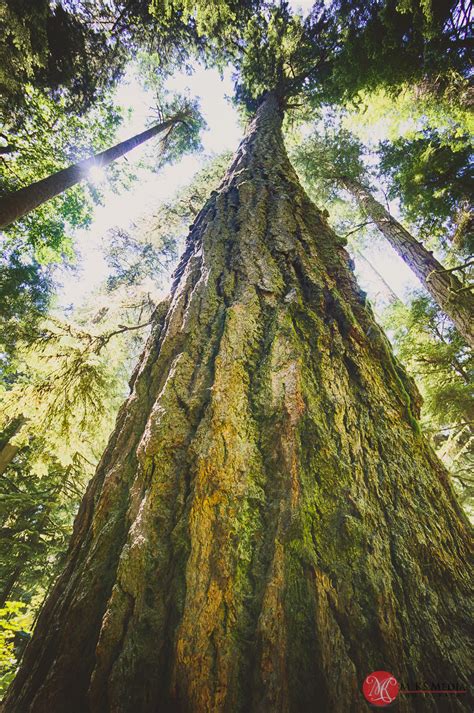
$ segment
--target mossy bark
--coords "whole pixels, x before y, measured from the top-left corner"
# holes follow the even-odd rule
[[[467,632],[471,609],[467,526],[452,493],[446,472],[420,434],[416,420],[419,398],[413,383],[399,367],[354,278],[348,254],[300,186],[283,147],[279,104],[272,94],[262,104],[218,191],[211,196],[192,227],[168,302],[160,306],[156,326],[132,382],[132,391],[77,517],[66,568],[47,601],[8,700],[7,713],[205,713],[349,712],[366,709],[360,691],[363,678],[373,670],[386,669],[402,680],[454,680],[462,685],[469,670]],[[399,711],[438,711],[435,696],[400,696]],[[446,699],[446,710],[467,710],[468,703],[453,695]]]
[[[465,288],[454,273],[445,270],[440,262],[388,212],[364,185],[352,179],[342,178],[342,185],[355,197],[363,211],[369,216],[399,255],[415,274],[434,300],[450,319],[471,347],[474,347],[474,296],[470,290]]]

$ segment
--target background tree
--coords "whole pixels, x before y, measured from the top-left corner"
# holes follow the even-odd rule
[[[472,315],[474,311],[474,300],[469,290],[454,273],[463,266],[458,266],[447,269],[398,221],[389,212],[373,194],[368,173],[362,161],[362,146],[345,131],[335,135],[328,132],[322,137],[313,134],[298,151],[299,163],[308,181],[320,178],[324,181],[333,182],[348,191],[357,202],[369,221],[374,223],[397,252],[413,271],[436,302],[451,319],[465,339],[473,346],[474,336],[472,329]]]
[[[104,167],[120,158],[139,145],[161,134],[165,145],[170,136],[172,130],[184,124],[191,134],[191,124],[198,125],[198,121],[192,115],[189,107],[140,133],[100,153],[96,154],[36,182],[0,198],[0,227],[7,227],[12,223],[21,218],[45,202],[59,195],[80,182],[87,179],[91,170],[95,167]]]
[[[472,164],[471,160],[472,150],[470,137],[460,132],[458,128],[447,135],[431,130],[424,132],[412,139],[400,139],[394,142],[384,142],[381,147],[381,171],[390,178],[390,197],[403,196],[402,213],[410,223],[416,225],[421,235],[432,238],[434,233],[446,243],[450,240],[454,243],[454,247],[466,254],[474,253],[473,223],[471,206]]]
[[[74,229],[88,225],[91,220],[94,202],[100,199],[100,193],[91,183],[81,187],[77,187],[42,207],[1,234],[2,256],[0,260],[0,285],[3,308],[0,315],[0,341],[10,359],[15,342],[28,336],[33,337],[35,321],[46,313],[53,292],[52,265],[72,261],[74,257],[72,238]],[[0,157],[0,195],[4,195],[83,157],[88,149],[99,150],[111,142],[122,119],[121,112],[110,98],[97,104],[83,117],[66,112],[63,100],[52,101],[30,86],[25,93],[29,107],[23,111],[23,120],[20,128],[16,128],[7,119],[2,129],[3,138],[13,150]],[[1,368],[7,368],[7,363],[3,362]]]

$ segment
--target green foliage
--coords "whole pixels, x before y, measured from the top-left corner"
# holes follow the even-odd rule
[[[149,278],[158,279],[171,260],[176,257],[176,248],[174,244],[164,245],[158,248],[147,239],[141,240],[126,231],[119,229],[113,229],[107,242],[106,258],[109,269],[109,275],[107,279],[107,287],[109,291],[114,290],[121,286],[131,287],[135,286]]]
[[[29,108],[23,113],[23,122],[20,128],[6,123],[2,130],[2,138],[14,149],[1,158],[0,195],[6,194],[47,176],[109,146],[113,141],[118,126],[122,119],[121,113],[110,98],[104,99],[83,116],[67,113],[64,100],[52,101],[29,85],[24,89]],[[75,186],[71,190],[44,204],[35,211],[6,229],[7,242],[14,243],[21,239],[33,247],[37,259],[44,263],[59,261],[72,256],[70,234],[71,228],[87,226],[91,220],[93,201],[101,197],[92,187]]]
[[[74,260],[72,236],[75,228],[89,226],[94,203],[101,199],[100,193],[90,184],[76,186],[19,220],[0,234],[2,253],[0,261],[0,292],[2,303],[0,315],[0,351],[5,369],[13,356],[14,346],[18,341],[34,337],[35,325],[49,304],[53,286],[49,265]],[[6,122],[2,128],[1,137],[10,151],[0,156],[0,195],[9,193],[42,178],[110,145],[121,120],[121,113],[110,98],[104,99],[82,116],[66,112],[65,99],[52,100],[29,85],[24,89],[28,105],[23,112],[21,125]]]
[[[137,55],[136,70],[136,76],[142,86],[152,98],[153,105],[151,111],[153,117],[149,123],[161,122],[175,116],[181,116],[182,120],[173,128],[162,142],[162,150],[153,168],[157,170],[165,164],[175,162],[181,158],[184,153],[197,151],[201,150],[200,132],[206,125],[200,112],[198,99],[188,96],[184,96],[165,89],[165,82],[170,72],[162,67],[162,59],[158,53],[146,53],[142,52]]]
[[[417,226],[421,236],[438,235],[446,246],[446,237],[455,233],[457,223],[464,218],[456,237],[458,245],[467,252],[474,251],[474,236],[472,232],[472,219],[469,220],[471,191],[473,176],[471,159],[472,155],[471,137],[454,132],[448,135],[431,130],[422,132],[412,139],[401,138],[392,143],[384,142],[381,147],[381,171],[390,178],[390,197],[403,196],[402,212],[408,221]]]
[[[42,447],[40,442],[33,443],[22,449],[16,459],[15,465],[10,467],[1,484],[2,504],[0,508],[1,539],[0,544],[0,575],[2,600],[14,596],[29,604],[38,595],[42,594],[60,566],[70,534],[71,522],[77,511],[90,471],[90,465],[76,457],[68,467],[62,467],[58,462],[50,461],[48,469],[39,474],[29,468],[30,458],[34,457],[34,450]]]
[[[13,452],[1,481],[0,529],[2,534],[0,548],[0,596],[15,598],[28,603],[35,597],[42,595],[61,565],[73,521],[87,482],[93,473],[114,423],[116,412],[125,395],[130,366],[127,360],[132,351],[131,345],[113,344],[118,335],[127,332],[124,328],[101,329],[95,334],[71,323],[51,318],[41,324],[41,338],[29,345],[18,345],[14,364],[16,371],[10,373],[1,395],[1,450],[7,444]]]
[[[33,611],[27,608],[25,603],[16,601],[7,601],[4,606],[0,609],[0,695],[4,694],[8,686],[15,676],[17,664],[17,654],[18,644],[21,638],[28,640],[33,622]]]
[[[443,95],[446,91],[453,71],[463,77],[469,76],[470,69],[469,50],[469,18],[468,2],[454,0],[447,2],[426,2],[422,0],[387,0],[383,2],[337,0],[331,7],[339,32],[341,48],[335,57],[323,91],[327,99],[348,101],[363,89],[373,90],[382,87],[396,91],[404,83],[421,84],[433,94]]]
[[[242,32],[246,24],[264,3],[259,0],[217,0],[213,2],[207,2],[203,0],[150,0],[150,12],[161,33],[165,36],[171,28],[180,35],[177,45],[182,51],[187,49],[205,59],[209,59],[221,66],[241,52]]]
[[[401,138],[414,138],[420,131],[434,129],[443,134],[470,133],[473,129],[472,113],[468,105],[470,92],[469,82],[452,71],[444,93],[441,97],[434,93],[431,85],[418,84],[414,86],[406,82],[399,88],[396,94],[382,87],[372,91],[360,91],[347,106],[343,121],[344,127],[354,133],[365,143],[375,144],[381,135],[392,141]]]
[[[326,71],[330,56],[336,42],[333,22],[323,2],[316,2],[306,20],[299,15],[292,14],[286,2],[282,2],[278,6],[264,7],[249,20],[243,32],[241,50],[234,61],[238,69],[238,78],[236,86],[236,100],[244,104],[248,110],[254,111],[258,103],[258,99],[267,91],[276,91],[286,106],[301,107],[300,100],[319,93],[321,79]]]
[[[24,92],[28,83],[33,82],[36,88],[43,90],[48,97],[65,101],[69,109],[82,112],[101,96],[104,90],[116,81],[120,75],[128,55],[126,43],[122,43],[99,22],[90,22],[90,18],[80,10],[93,4],[86,1],[73,4],[65,0],[53,4],[45,0],[31,2],[13,0],[3,0],[0,9],[0,92],[1,100],[0,111],[20,126],[23,120],[22,113],[28,105],[28,99]],[[97,2],[96,7],[105,8],[109,3]]]
[[[313,192],[325,197],[325,200],[336,200],[341,186],[341,179],[347,177],[357,181],[367,180],[367,170],[364,164],[363,159],[366,149],[360,141],[345,129],[339,127],[329,120],[317,124],[313,132],[303,141],[291,147],[291,157],[306,186]]]
[[[23,9],[18,3],[4,2],[0,5],[0,67],[0,93],[3,98],[8,96],[16,101],[21,93],[21,86],[31,79],[40,67],[44,67],[47,61],[47,40],[46,23],[50,13],[49,2],[42,0],[36,3],[23,3]]]
[[[474,508],[474,483],[471,476],[474,463],[474,416],[472,382],[474,364],[471,352],[457,332],[435,304],[424,294],[415,294],[408,305],[398,302],[391,305],[383,314],[383,322],[390,335],[397,355],[416,380],[423,396],[422,421],[425,431],[429,434],[438,453],[449,468],[461,499],[469,513]]]
[[[0,373],[9,368],[9,364],[19,340],[31,340],[36,334],[36,328],[38,320],[46,311],[50,302],[52,283],[48,268],[39,264],[34,258],[28,259],[28,250],[16,247],[4,252],[0,272],[0,303],[2,307],[0,311],[0,352],[3,356],[3,362],[0,362]]]

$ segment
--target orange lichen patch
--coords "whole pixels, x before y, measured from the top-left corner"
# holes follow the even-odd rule
[[[318,643],[319,660],[316,665],[323,673],[323,678],[327,683],[327,695],[330,701],[331,709],[335,713],[345,713],[344,701],[350,700],[357,701],[359,697],[359,682],[357,676],[356,668],[348,653],[344,638],[344,633],[339,627],[335,614],[339,607],[337,593],[334,589],[328,577],[321,570],[314,568],[312,572],[314,585],[314,595],[316,635]]]
[[[262,690],[266,693],[262,696],[262,710],[269,711],[274,710],[286,713],[290,710],[289,705],[287,660],[286,619],[283,598],[285,580],[284,575],[284,548],[282,543],[276,539],[271,567],[263,598],[257,631],[259,652],[259,672],[261,679]]]
[[[245,554],[238,545],[247,537],[246,504],[253,475],[259,468],[259,454],[255,447],[255,425],[249,409],[247,362],[251,355],[257,335],[251,305],[235,304],[227,310],[225,324],[214,366],[214,378],[208,406],[192,445],[197,455],[192,505],[189,516],[190,553],[187,566],[185,603],[183,617],[177,634],[175,680],[176,690],[184,688],[196,711],[223,711],[224,701],[235,687],[232,683],[238,669],[240,656],[236,643],[236,628],[243,605],[243,592],[237,586],[237,571],[245,565]]]

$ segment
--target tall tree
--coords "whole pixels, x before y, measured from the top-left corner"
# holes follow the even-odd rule
[[[397,363],[353,277],[347,253],[303,191],[287,157],[281,133],[282,111],[307,89],[306,79],[325,62],[326,51],[313,53],[314,40],[299,21],[286,22],[284,3],[249,28],[241,70],[265,78],[257,88],[243,78],[239,95],[258,111],[222,182],[195,219],[169,298],[157,310],[155,327],[132,381],[132,395],[119,413],[116,429],[81,506],[65,569],[47,601],[6,704],[9,711],[182,711],[344,711],[360,708],[360,684],[369,671],[384,665],[401,679],[465,680],[470,587],[467,527],[443,469],[418,431],[416,388]],[[447,709],[469,710],[469,701],[450,696]],[[403,699],[406,712],[418,708],[417,700]],[[267,26],[270,49],[258,38]]]
[[[52,198],[60,194],[88,177],[90,170],[96,167],[104,167],[123,156],[134,148],[164,132],[168,132],[180,123],[185,123],[187,115],[183,113],[170,118],[98,154],[83,160],[24,188],[0,198],[0,228],[4,228]]]
[[[313,135],[297,152],[298,163],[309,181],[320,180],[338,185],[348,191],[357,202],[365,215],[373,222],[400,256],[416,275],[435,301],[450,318],[469,344],[474,345],[474,297],[469,288],[465,286],[455,274],[460,267],[446,269],[423,244],[419,241],[376,199],[368,185],[368,173],[361,159],[361,145],[347,132],[343,131],[334,135],[329,130],[324,137]]]
[[[357,201],[368,217],[372,220],[392,246],[418,277],[423,285],[441,308],[451,319],[461,334],[471,346],[474,346],[474,297],[469,286],[465,286],[454,273],[455,268],[447,270],[443,266],[401,223],[394,218],[363,183],[348,177],[341,177],[342,184]]]
[[[91,222],[94,202],[101,201],[101,191],[90,183],[73,188],[37,209],[1,233],[0,282],[0,349],[5,355],[0,367],[1,373],[8,369],[18,341],[36,336],[38,320],[44,316],[50,303],[54,286],[52,265],[72,260],[74,256],[72,235],[75,228],[88,226]],[[63,99],[53,100],[29,86],[24,92],[27,108],[22,113],[22,122],[20,126],[7,120],[2,127],[2,138],[11,150],[0,157],[0,196],[4,196],[82,159],[89,152],[97,153],[114,143],[116,129],[121,120],[121,113],[110,97],[105,97],[84,115],[78,117],[67,111]],[[125,174],[123,170],[114,174],[114,183]]]
[[[284,95],[266,93],[224,179],[194,221],[169,299],[159,307],[155,328],[133,379],[131,396],[119,414],[116,429],[80,509],[65,569],[49,597],[6,703],[8,711],[122,711],[256,711],[351,710],[360,705],[360,685],[368,673],[382,665],[401,679],[465,681],[469,611],[468,532],[444,470],[421,436],[416,421],[419,394],[396,361],[349,269],[349,257],[302,189],[285,153],[281,130]],[[468,702],[453,696],[446,701],[447,710],[468,710]],[[402,702],[406,711],[415,710],[418,702],[408,697]],[[449,621],[449,638],[439,627]]]
[[[466,254],[472,254],[474,250],[474,222],[471,205],[471,189],[473,178],[472,153],[472,141],[470,136],[462,131],[461,127],[454,124],[449,132],[442,132],[431,129],[421,132],[412,138],[399,138],[393,142],[383,142],[380,148],[380,169],[390,180],[390,197],[401,196],[403,214],[411,223],[416,225],[420,233],[428,237],[434,233],[454,243],[455,248]]]

